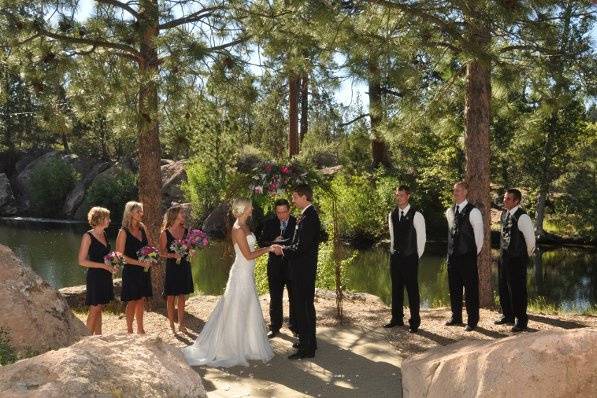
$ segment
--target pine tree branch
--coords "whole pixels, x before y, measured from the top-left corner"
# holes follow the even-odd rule
[[[435,25],[454,39],[458,41],[462,40],[462,33],[455,25],[455,23],[446,21],[411,4],[402,3],[398,1],[384,0],[366,0],[370,3],[380,5],[386,7],[397,9],[404,12],[405,14],[421,18]]]
[[[192,13],[187,16],[183,17],[160,24],[158,27],[160,30],[173,28],[188,23],[192,22],[196,22],[202,19],[210,16],[214,14],[218,11],[227,9],[227,6],[215,6],[213,7],[207,7],[200,10]]]
[[[340,123],[339,126],[343,127],[351,124],[365,117],[367,117],[371,115],[368,113],[360,115],[359,116],[349,121],[344,123]]]
[[[135,10],[129,5],[116,0],[95,0],[99,3],[101,3],[114,6],[123,9],[136,18],[139,18],[139,13]]]
[[[89,45],[97,47],[108,48],[122,51],[117,53],[120,55],[125,56],[139,62],[140,57],[140,53],[132,47],[124,44],[96,39],[89,39],[61,34],[49,30],[37,25],[33,28],[43,35],[51,38],[57,40],[73,44],[80,44]]]

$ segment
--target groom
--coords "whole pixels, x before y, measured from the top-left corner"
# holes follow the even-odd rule
[[[292,360],[314,357],[317,348],[316,335],[316,316],[314,302],[316,274],[317,270],[318,248],[320,240],[320,220],[317,212],[312,204],[313,192],[311,187],[305,184],[296,186],[292,194],[292,202],[301,210],[301,214],[297,221],[294,235],[291,244],[287,246],[276,246],[277,253],[285,256],[289,262],[290,275],[295,313],[295,325],[297,329],[299,341],[295,346],[298,350],[288,358]]]

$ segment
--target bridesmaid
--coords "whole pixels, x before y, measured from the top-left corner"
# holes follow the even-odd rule
[[[121,301],[127,302],[126,311],[127,333],[133,333],[133,320],[136,318],[138,334],[145,334],[143,322],[145,299],[152,296],[151,274],[150,269],[152,263],[138,260],[137,251],[150,244],[146,232],[145,227],[141,221],[143,214],[143,207],[142,203],[131,201],[126,203],[123,216],[122,227],[119,232],[116,241],[116,245],[117,251],[123,254],[127,264],[124,267],[122,273],[122,286]]]
[[[80,265],[87,268],[86,281],[86,305],[90,306],[86,324],[91,334],[102,335],[102,311],[105,305],[109,303],[114,297],[112,276],[115,269],[111,266],[104,263],[103,257],[111,251],[109,243],[106,236],[105,230],[110,223],[110,211],[102,207],[92,207],[88,214],[88,221],[92,229],[86,232],[82,237],[80,248],[78,256],[78,261]]]
[[[194,290],[192,277],[191,266],[188,258],[182,258],[172,250],[170,248],[173,241],[183,239],[187,233],[185,226],[185,212],[181,206],[177,205],[169,208],[165,214],[159,241],[161,257],[166,258],[166,267],[164,289],[163,295],[167,298],[167,313],[171,328],[173,333],[176,333],[174,324],[175,306],[175,301],[177,301],[179,331],[183,333],[187,332],[184,321],[185,299],[185,295],[192,293]],[[180,263],[176,264],[178,259]]]

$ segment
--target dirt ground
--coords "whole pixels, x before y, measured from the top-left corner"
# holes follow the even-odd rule
[[[416,334],[409,333],[407,327],[388,329],[382,327],[390,319],[390,309],[378,298],[368,294],[348,294],[344,302],[344,319],[340,323],[336,318],[336,304],[333,292],[318,291],[316,296],[318,349],[316,357],[310,360],[291,361],[286,358],[293,350],[291,346],[294,339],[289,331],[284,328],[279,336],[271,340],[276,356],[268,363],[254,362],[248,367],[239,367],[223,369],[204,367],[195,368],[201,375],[209,397],[297,397],[302,396],[325,397],[401,397],[401,363],[403,359],[440,345],[446,345],[466,339],[489,340],[511,336],[510,327],[493,325],[493,321],[501,316],[495,311],[481,310],[481,319],[477,329],[472,332],[465,332],[463,327],[445,327],[444,322],[451,316],[448,308],[421,310],[422,325]],[[158,336],[177,346],[183,347],[191,344],[204,325],[219,296],[192,296],[187,303],[187,334],[173,334],[170,330],[167,318],[161,312],[146,312],[145,317],[145,331],[149,334]],[[529,333],[557,328],[597,327],[597,317],[590,316],[529,314]],[[125,321],[122,314],[105,313],[103,319],[103,334],[122,333],[126,331]],[[263,295],[260,300],[266,323],[268,319],[269,298]],[[85,321],[86,313],[77,313],[78,317]]]

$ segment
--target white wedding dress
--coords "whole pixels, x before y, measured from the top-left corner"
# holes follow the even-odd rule
[[[204,365],[219,367],[230,367],[238,365],[248,366],[248,360],[260,360],[267,363],[274,355],[266,334],[266,328],[256,290],[254,276],[255,260],[247,260],[242,254],[236,242],[234,246],[236,257],[230,271],[225,291],[193,345],[183,348],[183,353],[188,363],[193,366]],[[256,237],[251,233],[247,238],[250,249],[256,246]]]

